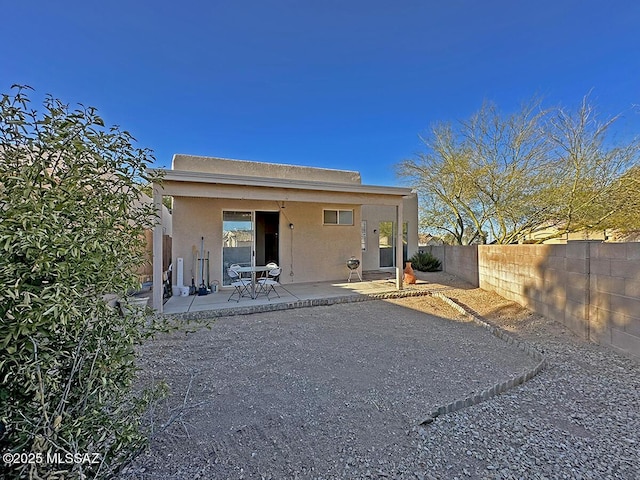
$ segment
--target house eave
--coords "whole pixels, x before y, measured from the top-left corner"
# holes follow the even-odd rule
[[[324,192],[347,193],[401,197],[411,196],[412,192],[411,188],[356,184],[336,183],[316,181],[292,180],[277,178],[268,178],[240,175],[216,174],[192,171],[183,171],[160,169],[152,169],[150,173],[161,177],[160,185],[164,182],[170,182],[236,186],[245,187],[255,187]]]

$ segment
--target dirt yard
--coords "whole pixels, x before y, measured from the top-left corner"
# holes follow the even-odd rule
[[[150,450],[128,470],[138,478],[242,478],[313,476],[343,476],[345,464],[369,462],[372,468],[411,454],[410,433],[433,407],[471,393],[532,366],[533,360],[465,319],[445,303],[427,296],[389,301],[373,301],[222,318],[192,334],[170,333],[143,348],[143,379],[166,379],[173,392],[164,408],[157,412],[157,429],[172,424],[153,440]]]
[[[530,466],[513,447],[514,427],[530,415],[541,421],[556,414],[552,408],[537,409],[536,402],[546,406],[550,382],[560,382],[562,390],[571,386],[564,373],[558,380],[546,372],[511,393],[447,416],[424,428],[419,423],[433,407],[480,390],[532,367],[536,361],[458,314],[444,302],[426,295],[387,301],[371,301],[222,318],[191,333],[174,333],[158,339],[142,348],[142,382],[165,378],[173,393],[155,413],[156,434],[150,448],[123,472],[122,479],[260,479],[301,478],[326,479],[357,478],[529,478]],[[559,353],[597,350],[597,355],[609,355],[566,332],[562,326],[530,312],[494,294],[479,290],[445,273],[421,274],[434,290],[443,293],[519,339],[531,342],[542,351],[555,344]],[[561,465],[554,454],[560,448],[540,433],[530,441],[545,440],[540,458],[550,457],[547,467],[552,479]],[[564,429],[572,435],[585,429],[564,421]],[[529,408],[515,418],[510,417],[522,404]],[[578,473],[564,478],[593,478]],[[492,415],[485,410],[496,407],[501,413]],[[614,447],[603,443],[604,456]],[[576,469],[581,468],[582,457],[576,457]],[[586,472],[595,471],[593,466],[584,466]],[[594,478],[627,478],[603,475]],[[590,374],[600,365],[596,360]],[[525,393],[531,387],[531,400]]]

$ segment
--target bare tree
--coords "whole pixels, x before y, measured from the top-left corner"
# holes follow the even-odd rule
[[[545,207],[538,195],[541,185],[547,185],[544,165],[549,148],[540,126],[546,113],[542,111],[538,100],[533,100],[514,115],[503,118],[495,105],[487,102],[470,120],[458,123],[456,129],[450,124],[437,124],[423,140],[427,152],[418,154],[417,158],[403,161],[398,168],[399,175],[407,179],[417,188],[426,207],[424,220],[435,230],[450,233],[458,244],[496,242],[507,243],[527,229]]]
[[[486,102],[470,119],[456,124],[442,123],[435,125],[422,140],[427,150],[398,164],[398,173],[418,190],[422,201],[423,228],[450,236],[456,244],[497,242],[503,244],[521,241],[534,233],[549,232],[539,240],[585,229],[622,227],[619,212],[626,211],[626,218],[634,218],[630,197],[637,186],[637,175],[624,175],[638,160],[639,144],[637,138],[621,146],[612,145],[607,135],[618,116],[602,123],[598,122],[593,108],[585,97],[580,107],[574,113],[561,109],[544,109],[539,99],[535,98],[510,115],[503,115],[494,104]]]
[[[528,103],[522,105],[519,111],[505,117],[500,113],[494,104],[487,103],[468,121],[462,123],[462,129],[466,139],[466,150],[470,152],[472,168],[468,169],[470,182],[474,185],[479,202],[484,206],[486,222],[483,226],[489,230],[493,241],[500,243],[510,243],[537,224],[549,209],[542,193],[552,181],[553,177],[549,177],[549,164],[548,155],[550,148],[542,126],[548,111],[542,110],[539,99],[534,99]]]
[[[548,133],[554,147],[556,169],[555,174],[560,181],[556,188],[561,200],[555,217],[550,218],[549,225],[557,228],[557,236],[577,231],[612,228],[621,229],[639,227],[637,209],[631,208],[637,201],[638,192],[637,175],[631,174],[638,171],[632,167],[638,164],[640,149],[640,139],[634,138],[621,145],[614,145],[610,138],[611,128],[620,117],[616,116],[600,121],[593,106],[586,95],[576,111],[557,110],[548,125]]]
[[[422,202],[423,218],[428,220],[435,230],[452,236],[458,244],[471,243],[484,236],[481,227],[486,220],[482,206],[477,203],[477,197],[473,184],[469,180],[470,159],[462,139],[457,136],[450,124],[440,124],[433,127],[429,139],[422,139],[427,147],[427,152],[419,154],[417,160],[407,160],[398,165],[398,174],[410,181],[420,194]]]

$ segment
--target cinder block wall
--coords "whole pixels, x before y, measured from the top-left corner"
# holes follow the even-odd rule
[[[583,242],[570,242],[566,245],[518,245],[463,247],[444,247],[445,271],[467,279],[457,271],[468,269],[462,258],[468,259],[477,254],[477,265],[478,285],[485,290],[490,290],[563,324],[582,337],[602,344],[609,345],[625,353],[640,357],[640,243],[616,244],[615,243]],[[465,275],[473,277],[476,273],[470,267]],[[464,256],[458,249],[468,249]]]
[[[478,270],[478,254],[477,245],[465,246],[451,246],[435,245],[433,246],[423,246],[418,249],[421,251],[430,253],[441,261],[442,266],[442,270],[452,274],[468,282],[477,287],[479,285]]]
[[[479,267],[479,287],[487,290],[494,291],[502,296],[555,320],[566,324],[572,320],[567,317],[567,309],[574,316],[577,312],[577,306],[585,303],[585,280],[586,266],[573,264],[566,261],[567,252],[566,245],[497,245],[478,247]],[[580,321],[571,328],[586,339],[587,333],[581,330]]]
[[[590,331],[590,338],[598,343],[610,345],[625,352],[629,352],[640,358],[640,243],[591,243],[590,248],[590,303],[589,307]]]
[[[469,246],[447,246],[444,251],[444,263],[446,271],[460,278],[465,280],[475,286],[479,285],[478,245],[471,245]]]

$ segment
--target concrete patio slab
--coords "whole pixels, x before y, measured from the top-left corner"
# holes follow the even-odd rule
[[[271,293],[270,300],[264,295],[260,295],[255,299],[248,297],[242,297],[238,302],[235,298],[228,300],[233,290],[227,287],[220,289],[216,292],[201,296],[196,295],[184,297],[176,296],[170,297],[164,305],[164,314],[179,314],[197,312],[224,310],[236,307],[241,308],[283,304],[301,301],[341,297],[356,297],[385,294],[397,292],[394,279],[370,279],[365,281],[351,282],[338,281],[334,282],[318,282],[282,285],[276,288],[279,298]],[[434,286],[428,282],[419,279],[415,285],[404,285],[404,290],[409,292],[428,291]]]

